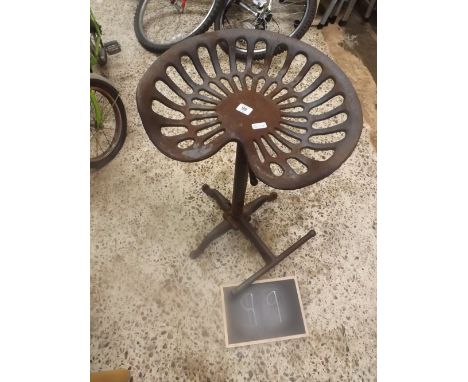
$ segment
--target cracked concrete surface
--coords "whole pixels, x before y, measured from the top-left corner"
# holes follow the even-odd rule
[[[230,231],[211,245],[198,260],[189,260],[188,255],[210,228],[221,220],[220,210],[201,191],[201,184],[206,183],[227,195],[231,193],[235,147],[232,142],[211,158],[197,163],[182,163],[167,158],[153,146],[146,135],[136,109],[135,92],[139,80],[148,67],[158,57],[139,46],[133,30],[133,20],[137,0],[100,1],[92,0],[91,5],[104,30],[104,41],[115,39],[121,43],[122,52],[110,58],[104,73],[117,85],[127,111],[128,135],[122,150],[111,163],[91,175],[91,371],[129,367],[136,381],[376,381],[376,158],[370,135],[375,128],[375,113],[364,111],[369,96],[360,91],[361,82],[369,81],[363,65],[340,65],[353,81],[363,104],[365,123],[359,144],[350,158],[333,174],[319,183],[297,191],[278,191],[278,200],[267,204],[253,215],[253,225],[277,254],[313,227],[318,235],[264,277],[297,276],[310,337],[301,339],[230,349],[225,349],[219,285],[243,280],[263,264],[252,245],[238,232]],[[334,58],[334,42],[325,40],[321,32],[312,27],[303,39]],[[264,184],[247,190],[247,200],[273,190]]]

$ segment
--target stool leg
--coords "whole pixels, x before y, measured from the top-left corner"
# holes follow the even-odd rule
[[[224,221],[218,224],[212,231],[207,234],[199,245],[190,255],[191,258],[194,259],[200,256],[205,249],[207,248],[210,243],[231,229],[231,225],[228,221],[224,220]]]
[[[320,29],[327,25],[328,24],[329,18],[334,9],[336,5],[338,0],[332,0],[327,8],[318,25],[317,28]]]
[[[223,211],[229,211],[231,207],[230,203],[218,190],[211,188],[206,184],[205,183],[202,187],[202,191],[207,195],[213,199]]]
[[[240,292],[260,277],[262,276],[274,267],[310,239],[316,235],[316,233],[314,230],[310,230],[307,234],[294,243],[282,253],[276,257],[274,261],[268,263],[263,267],[252,275],[238,286],[231,291],[232,294],[235,295]]]
[[[345,26],[355,5],[357,1],[358,0],[349,0],[349,2],[343,17],[342,18],[339,23],[340,26]]]
[[[333,16],[329,17],[330,23],[334,24],[341,11],[342,8],[346,0],[339,0],[339,2],[336,7]]]
[[[232,229],[239,229],[256,248],[266,263],[261,269],[252,275],[235,289],[232,293],[238,293],[267,272],[315,235],[315,231],[312,230],[278,256],[274,255],[269,248],[258,235],[254,227],[249,223],[250,215],[262,206],[266,202],[275,200],[277,197],[277,193],[273,192],[267,195],[263,195],[246,204],[244,204],[249,172],[247,159],[241,145],[237,145],[232,201],[231,203],[218,191],[205,184],[202,188],[203,192],[216,201],[218,205],[224,212],[224,221],[220,223],[209,233],[205,237],[199,245],[189,256],[193,259],[199,257],[209,244],[223,234]]]
[[[372,14],[372,12],[376,4],[376,1],[378,0],[371,0],[369,3],[368,7],[365,14],[364,19],[365,21],[369,21],[370,18]]]
[[[260,208],[263,204],[269,201],[274,201],[277,197],[277,192],[273,192],[268,195],[263,195],[248,203],[244,206],[244,213],[246,216],[250,215]]]

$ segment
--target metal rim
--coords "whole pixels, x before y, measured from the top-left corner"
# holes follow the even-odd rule
[[[166,45],[170,44],[174,44],[196,33],[200,26],[204,24],[209,17],[215,5],[216,0],[212,0],[211,5],[205,16],[197,25],[197,26],[190,31],[186,33],[182,36],[178,38],[173,38],[167,41],[156,41],[153,39],[149,38],[147,33],[144,27],[144,19],[146,12],[146,10],[148,3],[153,0],[144,0],[141,11],[139,15],[139,23],[141,27],[141,33],[145,36],[147,40],[155,44]],[[171,4],[169,0],[166,1],[168,6],[175,7]],[[166,32],[165,35],[170,36],[174,36]],[[180,0],[175,0],[176,3]],[[190,3],[188,6],[190,7]]]
[[[91,85],[91,90],[100,95],[100,103],[106,103],[102,110],[106,111],[106,116],[109,117],[112,110],[112,116],[113,120],[108,122],[104,128],[97,130],[95,126],[95,122],[93,120],[93,108],[91,104],[90,117],[90,158],[91,162],[98,162],[110,155],[118,144],[120,135],[122,131],[122,118],[117,103],[119,96],[114,97],[104,89],[95,85]],[[97,155],[93,156],[93,139],[95,144],[101,147],[101,152]],[[104,137],[107,148],[102,149],[102,146],[100,145],[99,136]],[[107,134],[110,130],[112,133]]]

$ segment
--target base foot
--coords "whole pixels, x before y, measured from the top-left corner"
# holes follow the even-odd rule
[[[312,229],[305,235],[294,243],[282,253],[279,256],[275,257],[274,261],[266,264],[266,265],[252,275],[237,287],[231,290],[231,294],[236,295],[244,289],[253,282],[262,276],[278,264],[293,252],[304,244],[310,239],[316,235],[316,231]]]
[[[267,195],[263,195],[251,201],[243,206],[241,215],[235,217],[231,212],[231,204],[218,190],[210,188],[207,184],[202,185],[202,191],[215,201],[224,212],[224,220],[208,233],[196,249],[189,255],[193,259],[199,257],[210,243],[231,229],[239,229],[255,246],[266,263],[265,266],[251,276],[231,292],[235,294],[239,292],[270,270],[311,238],[315,236],[315,231],[312,230],[278,256],[275,256],[268,247],[258,235],[253,226],[249,223],[250,215],[260,208],[264,203],[276,200],[278,195],[275,191]]]
[[[244,207],[244,215],[250,215],[260,208],[264,203],[273,201],[277,199],[277,192],[273,192],[267,195],[263,195],[246,204]]]
[[[231,224],[227,221],[223,221],[216,226],[213,230],[208,233],[199,245],[195,250],[190,253],[190,258],[194,259],[200,256],[209,244],[216,239],[231,229]]]

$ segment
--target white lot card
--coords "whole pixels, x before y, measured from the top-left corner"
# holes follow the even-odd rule
[[[260,129],[267,128],[267,124],[264,122],[260,122],[258,123],[254,123],[251,125],[253,129]]]
[[[221,288],[226,347],[232,347],[304,337],[309,334],[305,323],[302,303],[296,279],[292,277],[256,281],[234,297],[230,291],[237,285],[223,286]]]
[[[242,103],[237,106],[236,110],[246,115],[249,115],[252,111],[253,109],[250,107]]]

